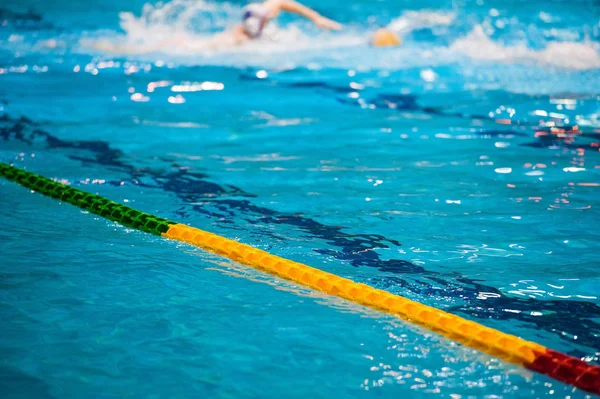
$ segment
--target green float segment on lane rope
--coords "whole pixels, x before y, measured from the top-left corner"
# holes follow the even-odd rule
[[[13,167],[0,162],[0,176],[43,194],[78,207],[121,224],[124,226],[134,228],[151,234],[160,235],[169,231],[169,226],[177,223],[146,213],[93,194],[54,181],[39,175]]]

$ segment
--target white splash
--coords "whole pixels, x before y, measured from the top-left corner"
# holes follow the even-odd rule
[[[421,10],[419,11],[406,11],[399,17],[393,20],[387,27],[387,28],[396,32],[403,33],[422,28],[433,28],[439,26],[449,26],[455,21],[455,14],[451,12],[444,12],[428,10]]]
[[[139,17],[127,11],[120,14],[122,33],[102,31],[95,34],[93,40],[81,40],[84,53],[92,48],[102,53],[165,59],[185,64],[244,66],[285,69],[300,65],[338,67],[357,69],[382,69],[395,70],[420,66],[429,71],[432,66],[464,61],[466,56],[473,61],[529,64],[579,70],[600,68],[600,57],[598,44],[588,41],[549,41],[547,47],[541,50],[532,49],[523,44],[505,45],[491,39],[480,25],[476,25],[470,33],[447,46],[410,42],[394,49],[375,49],[367,46],[373,28],[359,25],[347,25],[343,32],[328,33],[320,32],[309,22],[300,19],[281,27],[275,22],[268,24],[262,39],[235,46],[231,36],[220,34],[240,21],[242,9],[239,5],[201,0],[174,0],[167,3],[145,4]],[[441,10],[406,11],[387,26],[403,36],[416,29],[430,27],[439,35],[445,35],[457,19],[455,13]],[[427,82],[435,76],[429,74],[424,77]]]
[[[477,25],[468,35],[455,41],[450,47],[450,51],[464,54],[473,59],[478,60],[492,61],[510,63],[536,63],[551,66],[580,70],[600,68],[600,61],[599,46],[591,42],[550,42],[544,50],[533,50],[523,44],[510,46],[503,46],[486,35],[481,25]]]
[[[314,28],[302,21],[296,24],[290,24],[283,28],[272,22],[267,26],[260,40],[254,40],[243,45],[235,45],[232,35],[227,34],[227,30],[235,25],[241,18],[241,7],[227,3],[214,3],[203,0],[175,0],[169,3],[145,4],[140,17],[128,12],[122,12],[120,25],[125,34],[91,40],[81,41],[85,47],[92,47],[103,52],[127,55],[156,53],[181,56],[200,55],[207,58],[225,54],[242,54],[252,65],[252,57],[258,55],[261,59],[266,54],[297,52],[330,48],[349,47],[366,44],[365,36],[350,31],[337,35],[325,33],[311,35],[305,32],[314,32]]]

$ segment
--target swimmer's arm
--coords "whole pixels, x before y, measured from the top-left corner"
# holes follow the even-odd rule
[[[342,27],[340,24],[321,15],[316,11],[297,2],[292,0],[268,0],[264,5],[270,8],[272,14],[275,16],[281,11],[285,11],[300,15],[312,21],[313,23],[321,28],[326,29],[340,30]]]

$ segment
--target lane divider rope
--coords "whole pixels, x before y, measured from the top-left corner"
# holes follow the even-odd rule
[[[396,316],[472,348],[545,375],[588,392],[600,395],[600,367],[529,341],[499,331],[441,310],[321,270],[276,256],[262,250],[205,231],[139,211],[132,208],[4,163],[0,163],[0,176],[40,193],[81,208],[128,227],[194,245],[232,260],[324,293],[342,298]]]

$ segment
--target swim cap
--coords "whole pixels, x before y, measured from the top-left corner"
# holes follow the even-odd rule
[[[256,3],[250,4],[243,9],[242,27],[245,33],[251,38],[256,38],[260,36],[265,26],[268,21],[269,10],[261,4]]]
[[[376,47],[390,47],[397,46],[402,44],[402,42],[398,36],[390,30],[386,29],[378,29],[374,34],[371,41],[372,45]]]

